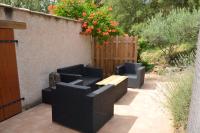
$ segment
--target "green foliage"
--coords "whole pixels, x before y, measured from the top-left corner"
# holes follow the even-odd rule
[[[118,27],[118,22],[114,21],[111,15],[110,14],[112,10],[112,8],[111,7],[103,6],[100,7],[95,4],[89,0],[84,1],[76,0],[60,0],[54,5],[50,5],[49,8],[50,12],[53,12],[55,15],[60,16],[71,18],[79,20],[83,22],[82,27],[82,32],[85,34],[90,34],[94,37],[98,37],[97,38],[100,44],[105,43],[103,44],[107,44],[109,43],[108,40],[110,37],[110,36],[114,36],[122,34],[122,30]]]
[[[164,58],[161,50],[157,48],[153,48],[155,49],[150,49],[143,51],[140,55],[142,61],[147,62],[151,64],[153,64],[158,65],[159,63],[159,65],[164,64],[165,64],[165,59]]]
[[[145,61],[140,61],[138,62],[142,63],[143,66],[145,66],[145,71],[148,72],[152,71],[155,66],[154,64],[151,64]]]
[[[167,62],[170,60],[171,56],[174,52],[176,45],[180,44],[181,43],[185,43],[196,44],[193,42],[196,42],[200,23],[200,13],[198,10],[194,10],[191,12],[186,9],[174,9],[168,14],[170,15],[164,16],[161,12],[159,13],[153,18],[148,21],[146,26],[142,29],[142,34],[141,32],[142,37],[146,38],[152,46],[159,47],[162,51],[166,58]]]
[[[195,8],[195,9],[199,9],[200,5],[200,0],[105,0],[104,4],[107,5],[112,6],[114,10],[113,15],[113,16],[117,18],[117,21],[119,21],[121,26],[124,28],[122,29],[128,33],[129,33],[132,26],[133,25],[141,23],[145,23],[147,19],[152,17],[159,12],[162,11],[164,15],[167,15],[172,9],[177,8],[186,8],[191,10]]]
[[[174,126],[177,128],[183,127],[186,128],[187,124],[189,111],[189,107],[191,99],[191,93],[193,78],[193,68],[188,68],[188,69],[184,71],[181,73],[176,74],[175,76],[174,72],[171,78],[170,76],[170,82],[167,83],[167,91],[163,93],[166,99],[165,106],[167,107],[171,114],[173,119]]]
[[[50,3],[53,3],[49,1],[51,0],[0,0],[0,3],[2,3],[10,5],[14,7],[24,8],[29,9],[35,11],[43,12],[47,13],[48,11],[48,9],[47,8]]]
[[[151,64],[148,60],[144,60],[141,58],[141,54],[149,49],[151,49],[151,48],[150,44],[149,46],[146,40],[142,38],[138,39],[138,46],[139,44],[137,55],[138,53],[137,58],[137,62],[139,62],[143,64],[143,66],[145,66],[146,71],[150,71],[154,68],[154,64]]]
[[[150,6],[153,6],[153,3],[144,3],[143,0],[109,0],[105,3],[113,7],[113,16],[120,22],[120,26],[122,26],[124,31],[126,31],[128,33],[131,28],[131,27],[133,23],[137,23],[144,22],[146,19],[147,18],[153,15],[154,13],[159,11],[156,5],[155,4],[154,10],[151,10],[152,7]]]
[[[143,27],[145,27],[147,23],[143,22],[141,23],[137,23],[133,25],[132,26],[130,30],[129,29],[129,34],[134,35],[136,36],[141,34]]]

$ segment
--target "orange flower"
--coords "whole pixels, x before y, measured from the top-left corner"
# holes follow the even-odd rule
[[[82,28],[87,28],[87,22],[85,22],[82,24]]]
[[[55,5],[49,5],[48,7],[48,11],[51,11],[57,8],[57,6]]]
[[[108,11],[112,11],[113,10],[111,6],[110,8],[109,6]]]
[[[90,16],[90,17],[94,17],[95,15],[95,13],[91,13]]]
[[[97,25],[98,22],[97,21],[93,21],[93,25]]]
[[[108,30],[109,33],[113,31],[109,30]]]
[[[103,36],[108,36],[110,34],[107,32],[103,32]]]
[[[91,13],[89,17],[87,18],[92,19],[93,19],[95,15],[95,13]]]
[[[88,13],[84,12],[82,14],[83,17],[87,16],[87,14]]]
[[[113,28],[112,32],[116,32],[115,28],[114,30]]]
[[[55,5],[49,5],[48,8],[48,10],[50,14],[54,14],[54,10],[58,7]]]
[[[97,32],[100,33],[101,31],[100,27],[99,29],[98,27]]]
[[[113,26],[114,27],[119,25],[119,23],[115,21],[110,21],[112,27]]]
[[[94,29],[94,26],[89,26],[88,28],[92,30]]]
[[[107,45],[110,43],[108,41],[104,41],[104,44]]]
[[[86,33],[88,33],[88,34],[92,32],[92,30],[93,29],[90,28],[86,29]]]

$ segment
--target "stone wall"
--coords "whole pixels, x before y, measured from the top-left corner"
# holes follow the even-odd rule
[[[19,45],[16,45],[17,60],[20,88],[21,97],[25,97],[25,101],[23,103],[23,107],[29,107],[40,102],[41,102],[41,90],[46,87],[48,87],[48,74],[51,72],[56,71],[57,68],[59,68],[82,63],[86,65],[91,63],[91,45],[89,36],[80,35],[81,27],[81,23],[77,21],[54,16],[36,12],[29,11],[24,9],[12,8],[4,5],[0,5],[0,19],[5,20],[10,20],[17,21],[26,22],[27,26],[27,30],[15,30],[15,39],[19,41]]]

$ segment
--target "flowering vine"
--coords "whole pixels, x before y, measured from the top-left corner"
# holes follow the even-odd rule
[[[55,15],[60,16],[76,19],[82,22],[82,32],[85,34],[91,35],[94,37],[96,37],[100,44],[107,44],[109,43],[108,40],[111,36],[114,36],[122,34],[122,32],[120,28],[118,26],[118,22],[114,21],[111,15],[112,7],[99,7],[93,3],[87,1],[81,0],[61,0],[59,1],[53,5],[49,5],[49,7],[48,9],[50,13]]]

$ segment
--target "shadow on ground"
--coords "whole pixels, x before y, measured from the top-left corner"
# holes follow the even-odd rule
[[[114,115],[112,119],[101,128],[98,133],[128,133],[131,129],[135,122],[137,118],[138,117],[132,116],[126,116],[118,115]]]

